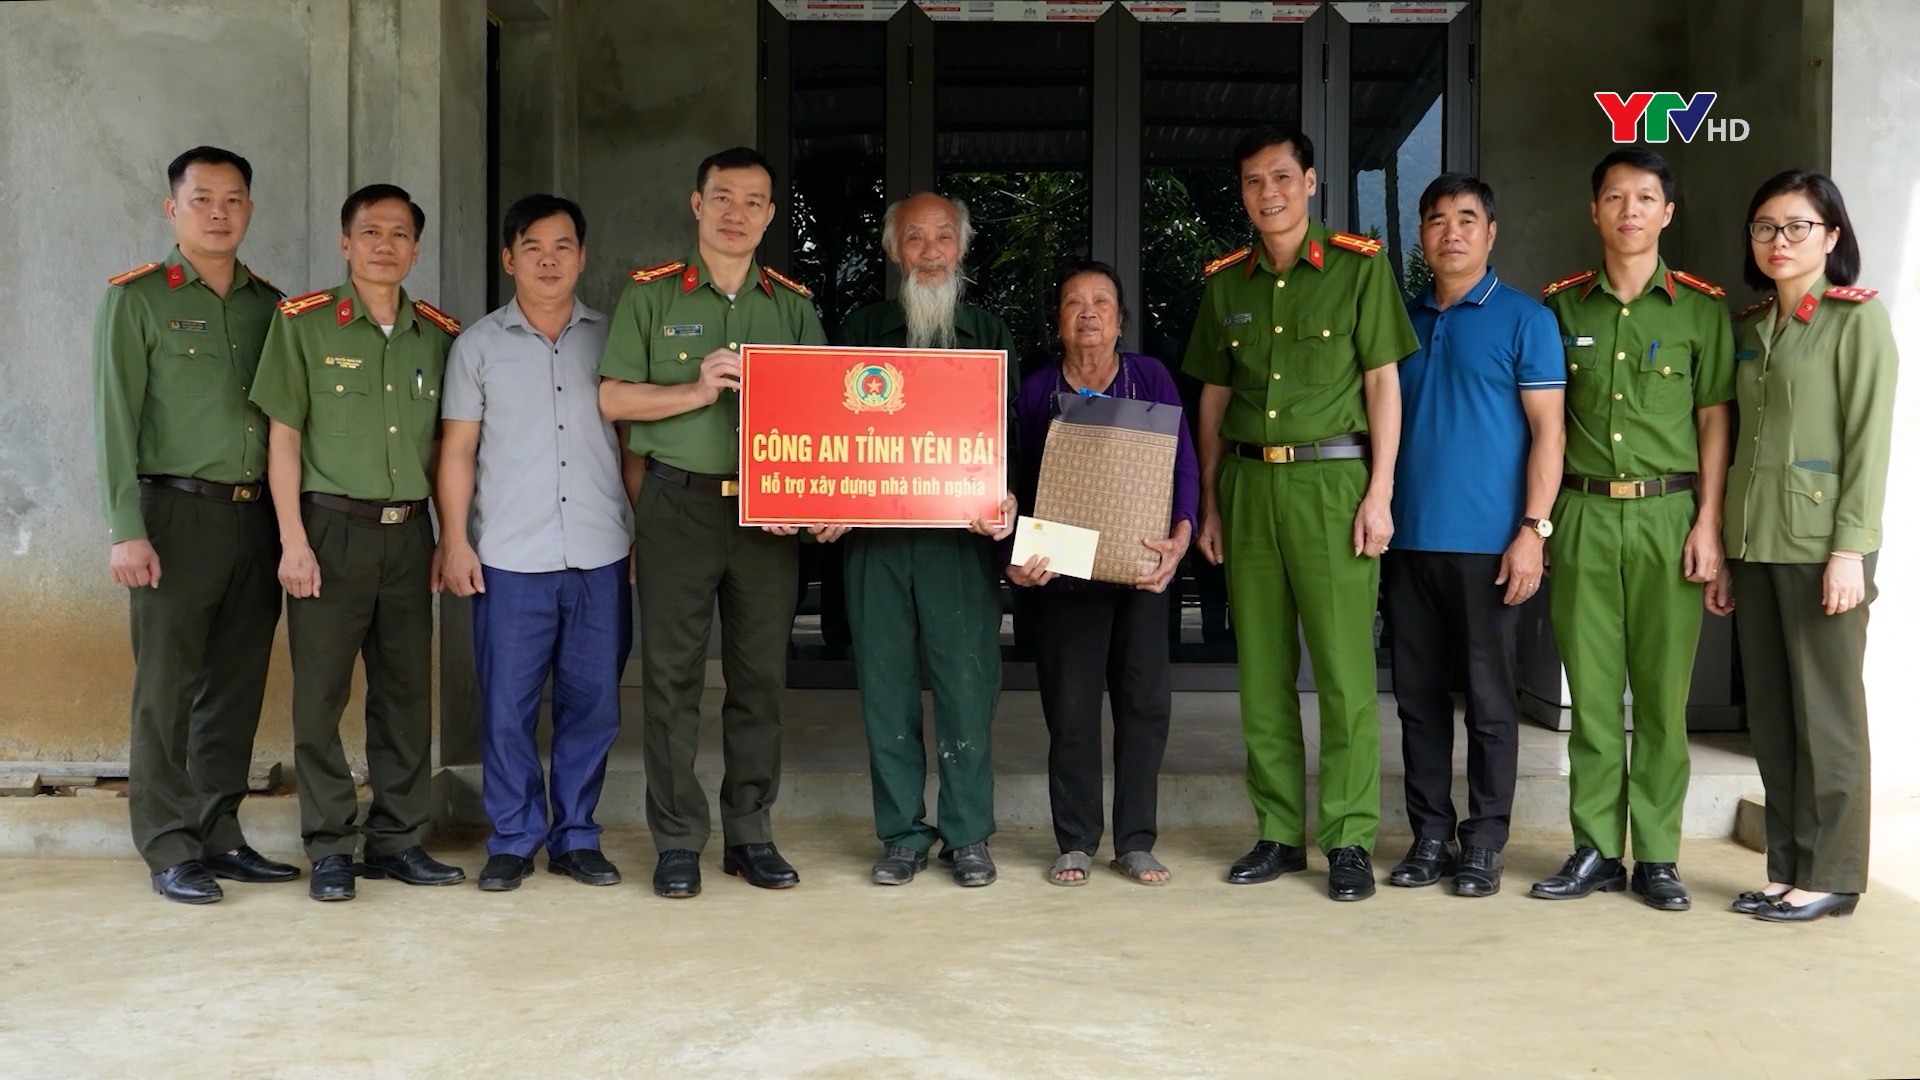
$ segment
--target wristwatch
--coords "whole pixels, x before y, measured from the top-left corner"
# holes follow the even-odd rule
[[[1553,531],[1553,524],[1548,518],[1540,518],[1522,517],[1521,522],[1522,527],[1530,529],[1543,539],[1549,538]]]

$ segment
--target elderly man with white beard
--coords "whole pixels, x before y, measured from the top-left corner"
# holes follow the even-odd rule
[[[875,884],[906,885],[925,865],[936,838],[958,884],[970,887],[992,884],[997,874],[986,844],[994,826],[991,728],[1001,683],[999,566],[995,542],[1012,530],[1014,507],[1010,496],[1002,505],[1004,526],[975,521],[971,529],[857,529],[846,538],[846,597],[869,752],[877,834],[885,849],[871,872]],[[1019,383],[1012,335],[1001,318],[961,301],[965,281],[961,263],[974,233],[964,203],[922,192],[889,206],[882,223],[884,253],[902,274],[897,298],[862,308],[846,318],[836,340],[844,346],[1006,350],[1010,393]],[[922,654],[932,685],[940,783],[936,824],[927,823],[924,794],[927,766],[920,684]]]

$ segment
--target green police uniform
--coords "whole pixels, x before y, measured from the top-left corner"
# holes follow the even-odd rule
[[[780,777],[780,712],[785,686],[786,657],[796,605],[797,540],[739,526],[732,484],[738,472],[738,394],[724,391],[712,404],[665,419],[630,424],[629,447],[650,462],[636,512],[637,577],[644,687],[643,746],[647,779],[647,818],[657,850],[703,850],[711,832],[708,800],[694,771],[707,646],[716,596],[722,624],[722,665],[727,689],[723,709],[725,773],[719,795],[725,846],[772,842],[770,814]],[[699,381],[702,360],[715,349],[736,349],[745,344],[825,345],[826,336],[805,288],[755,264],[736,297],[722,293],[697,253],[686,260],[634,272],[613,317],[601,367],[602,377],[671,386]]]
[[[153,872],[245,844],[236,816],[247,782],[281,596],[277,580],[278,536],[264,486],[267,423],[247,399],[280,290],[239,264],[225,298],[211,290],[176,248],[167,258],[114,277],[98,311],[94,344],[94,401],[97,462],[111,542],[146,538],[160,559],[161,584],[130,591],[130,624],[135,667],[130,736],[129,810],[136,847]]]
[[[425,502],[431,491],[429,464],[438,429],[442,375],[458,323],[426,303],[409,301],[403,290],[390,336],[375,323],[351,284],[283,302],[268,337],[252,399],[269,417],[302,433],[302,519],[321,574],[318,596],[288,600],[289,643],[294,676],[293,721],[303,840],[313,862],[338,853],[352,857],[361,836],[367,857],[390,856],[424,842],[430,815],[431,672],[433,611],[430,576],[434,537]],[[367,819],[356,827],[355,787],[338,732],[357,655],[366,666],[366,748],[373,799]]]
[[[937,837],[948,851],[987,839],[995,831],[991,731],[1002,679],[1000,635],[1002,608],[997,550],[993,540],[961,529],[856,529],[844,539],[848,612],[869,752],[876,832],[882,843],[927,852]],[[838,342],[851,347],[907,347],[906,319],[898,301],[887,301],[856,310],[841,327]],[[1006,351],[1010,392],[1018,387],[1017,351],[1004,321],[974,305],[960,304],[954,313],[956,348]],[[924,795],[927,763],[920,682],[922,649],[932,686],[940,783],[937,825],[927,825]]]
[[[1740,425],[1728,491],[1724,533],[1733,579],[1751,738],[1765,788],[1769,880],[1823,892],[1861,893],[1867,885],[1870,787],[1867,710],[1862,668],[1887,478],[1898,358],[1889,317],[1870,289],[1831,287],[1823,276],[1785,322],[1778,322],[1772,298],[1741,314],[1735,334],[1735,363]],[[1865,601],[1849,610],[1829,617],[1821,604],[1822,578],[1832,550],[1864,554]]]
[[[1633,483],[1698,473],[1700,458],[1695,411],[1727,403],[1733,395],[1730,321],[1719,288],[1660,262],[1646,290],[1637,298],[1622,299],[1600,271],[1588,271],[1549,285],[1543,297],[1559,321],[1568,362],[1566,484],[1552,515],[1550,613],[1574,705],[1569,753],[1570,816],[1576,844],[1612,860],[1623,856],[1630,818],[1635,861],[1661,864],[1677,861],[1690,767],[1686,737],[1686,705],[1703,612],[1702,587],[1683,576],[1684,547],[1698,510],[1696,492]],[[1634,728],[1629,764],[1623,694],[1632,685]],[[1608,485],[1602,493],[1575,486]]]
[[[1316,839],[1323,851],[1374,844],[1379,818],[1379,740],[1373,630],[1379,571],[1377,559],[1353,555],[1354,519],[1370,479],[1363,459],[1268,461],[1242,457],[1229,445],[1220,466],[1216,489],[1223,520],[1230,612],[1236,634],[1243,734],[1248,748],[1247,785],[1263,839],[1301,847],[1305,833],[1305,751],[1297,691],[1300,631],[1304,631],[1319,694],[1321,741]],[[1232,389],[1219,436],[1246,448],[1302,446],[1368,431],[1362,373],[1396,363],[1417,350],[1417,341],[1389,263],[1377,257],[1379,242],[1311,224],[1294,265],[1279,272],[1263,250],[1243,248],[1212,262],[1183,367],[1193,378]]]

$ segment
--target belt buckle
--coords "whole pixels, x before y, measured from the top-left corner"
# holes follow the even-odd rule
[[[252,502],[258,497],[258,489],[251,485],[236,485],[232,490],[231,501],[240,502]]]
[[[396,524],[406,522],[408,508],[400,506],[386,506],[381,508],[379,520],[381,524]]]
[[[1609,498],[1620,499],[1627,499],[1638,498],[1641,494],[1639,481],[1609,481]]]
[[[1262,458],[1265,463],[1291,463],[1295,461],[1295,447],[1291,445],[1283,445],[1281,446],[1268,446],[1262,447]]]
[[[739,492],[739,482],[736,480],[722,480],[720,483],[720,494],[724,497],[730,497],[737,496]]]

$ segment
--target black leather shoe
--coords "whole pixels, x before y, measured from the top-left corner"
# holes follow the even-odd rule
[[[997,881],[997,870],[989,852],[987,841],[980,841],[948,851],[943,850],[942,859],[951,863],[953,880],[962,887],[980,887],[989,885]]]
[[[1773,901],[1785,894],[1769,895],[1763,890],[1752,890],[1737,894],[1730,908],[1736,913],[1756,915],[1762,910],[1772,905]]]
[[[1268,840],[1259,840],[1251,850],[1232,865],[1226,879],[1231,884],[1252,884],[1273,881],[1285,873],[1303,871],[1307,865],[1305,849]]]
[[[324,902],[353,900],[356,895],[356,871],[351,857],[347,855],[329,855],[315,863],[309,882],[309,894],[311,899]]]
[[[926,869],[928,862],[928,854],[900,845],[887,845],[881,857],[874,864],[870,875],[873,883],[883,885],[903,885],[911,882],[919,871]]]
[[[654,890],[658,895],[668,898],[689,898],[699,895],[701,888],[700,856],[698,852],[682,849],[671,849],[660,853],[652,882]]]
[[[300,873],[297,867],[267,859],[249,846],[242,845],[232,851],[208,856],[201,861],[216,877],[246,883],[275,883],[296,880]]]
[[[1533,885],[1529,894],[1536,898],[1559,900],[1582,898],[1597,890],[1605,892],[1619,892],[1627,886],[1627,873],[1620,860],[1603,858],[1596,849],[1583,847],[1570,856],[1559,872]]]
[[[467,876],[461,868],[441,863],[429,856],[420,845],[414,845],[396,854],[384,856],[369,856],[364,859],[362,876],[371,879],[382,879],[391,877],[409,885],[426,886],[449,886],[464,881]]]
[[[1691,906],[1689,892],[1678,876],[1676,865],[1672,863],[1654,863],[1636,862],[1632,871],[1631,892],[1642,897],[1647,906],[1663,911],[1687,911]]]
[[[1376,885],[1369,854],[1364,848],[1357,845],[1339,848],[1327,853],[1329,864],[1328,897],[1337,901],[1357,901],[1375,895]]]
[[[1469,897],[1486,897],[1499,893],[1503,867],[1503,856],[1493,849],[1477,846],[1463,847],[1456,864],[1451,888],[1454,895]]]
[[[508,853],[490,856],[477,878],[480,891],[502,892],[516,890],[533,872],[533,863],[530,859]]]
[[[1407,854],[1390,872],[1389,884],[1401,887],[1422,887],[1435,884],[1440,878],[1454,874],[1455,860],[1448,843],[1443,840],[1422,839],[1414,841]]]
[[[786,889],[797,885],[800,880],[798,873],[779,853],[773,843],[739,845],[726,848],[723,854],[722,870],[727,874],[741,877],[754,886],[767,889]]]
[[[199,860],[187,860],[169,867],[151,877],[153,890],[170,901],[195,905],[215,903],[223,898],[223,891],[213,875]]]
[[[1853,914],[1859,902],[1859,893],[1832,893],[1825,897],[1797,906],[1778,899],[1773,900],[1766,908],[1756,913],[1756,917],[1765,921],[1784,922],[1796,922],[1815,921],[1825,916],[1842,917]]]
[[[549,858],[548,868],[551,873],[565,875],[580,883],[595,886],[608,886],[618,884],[622,879],[620,872],[598,849],[576,849]]]

